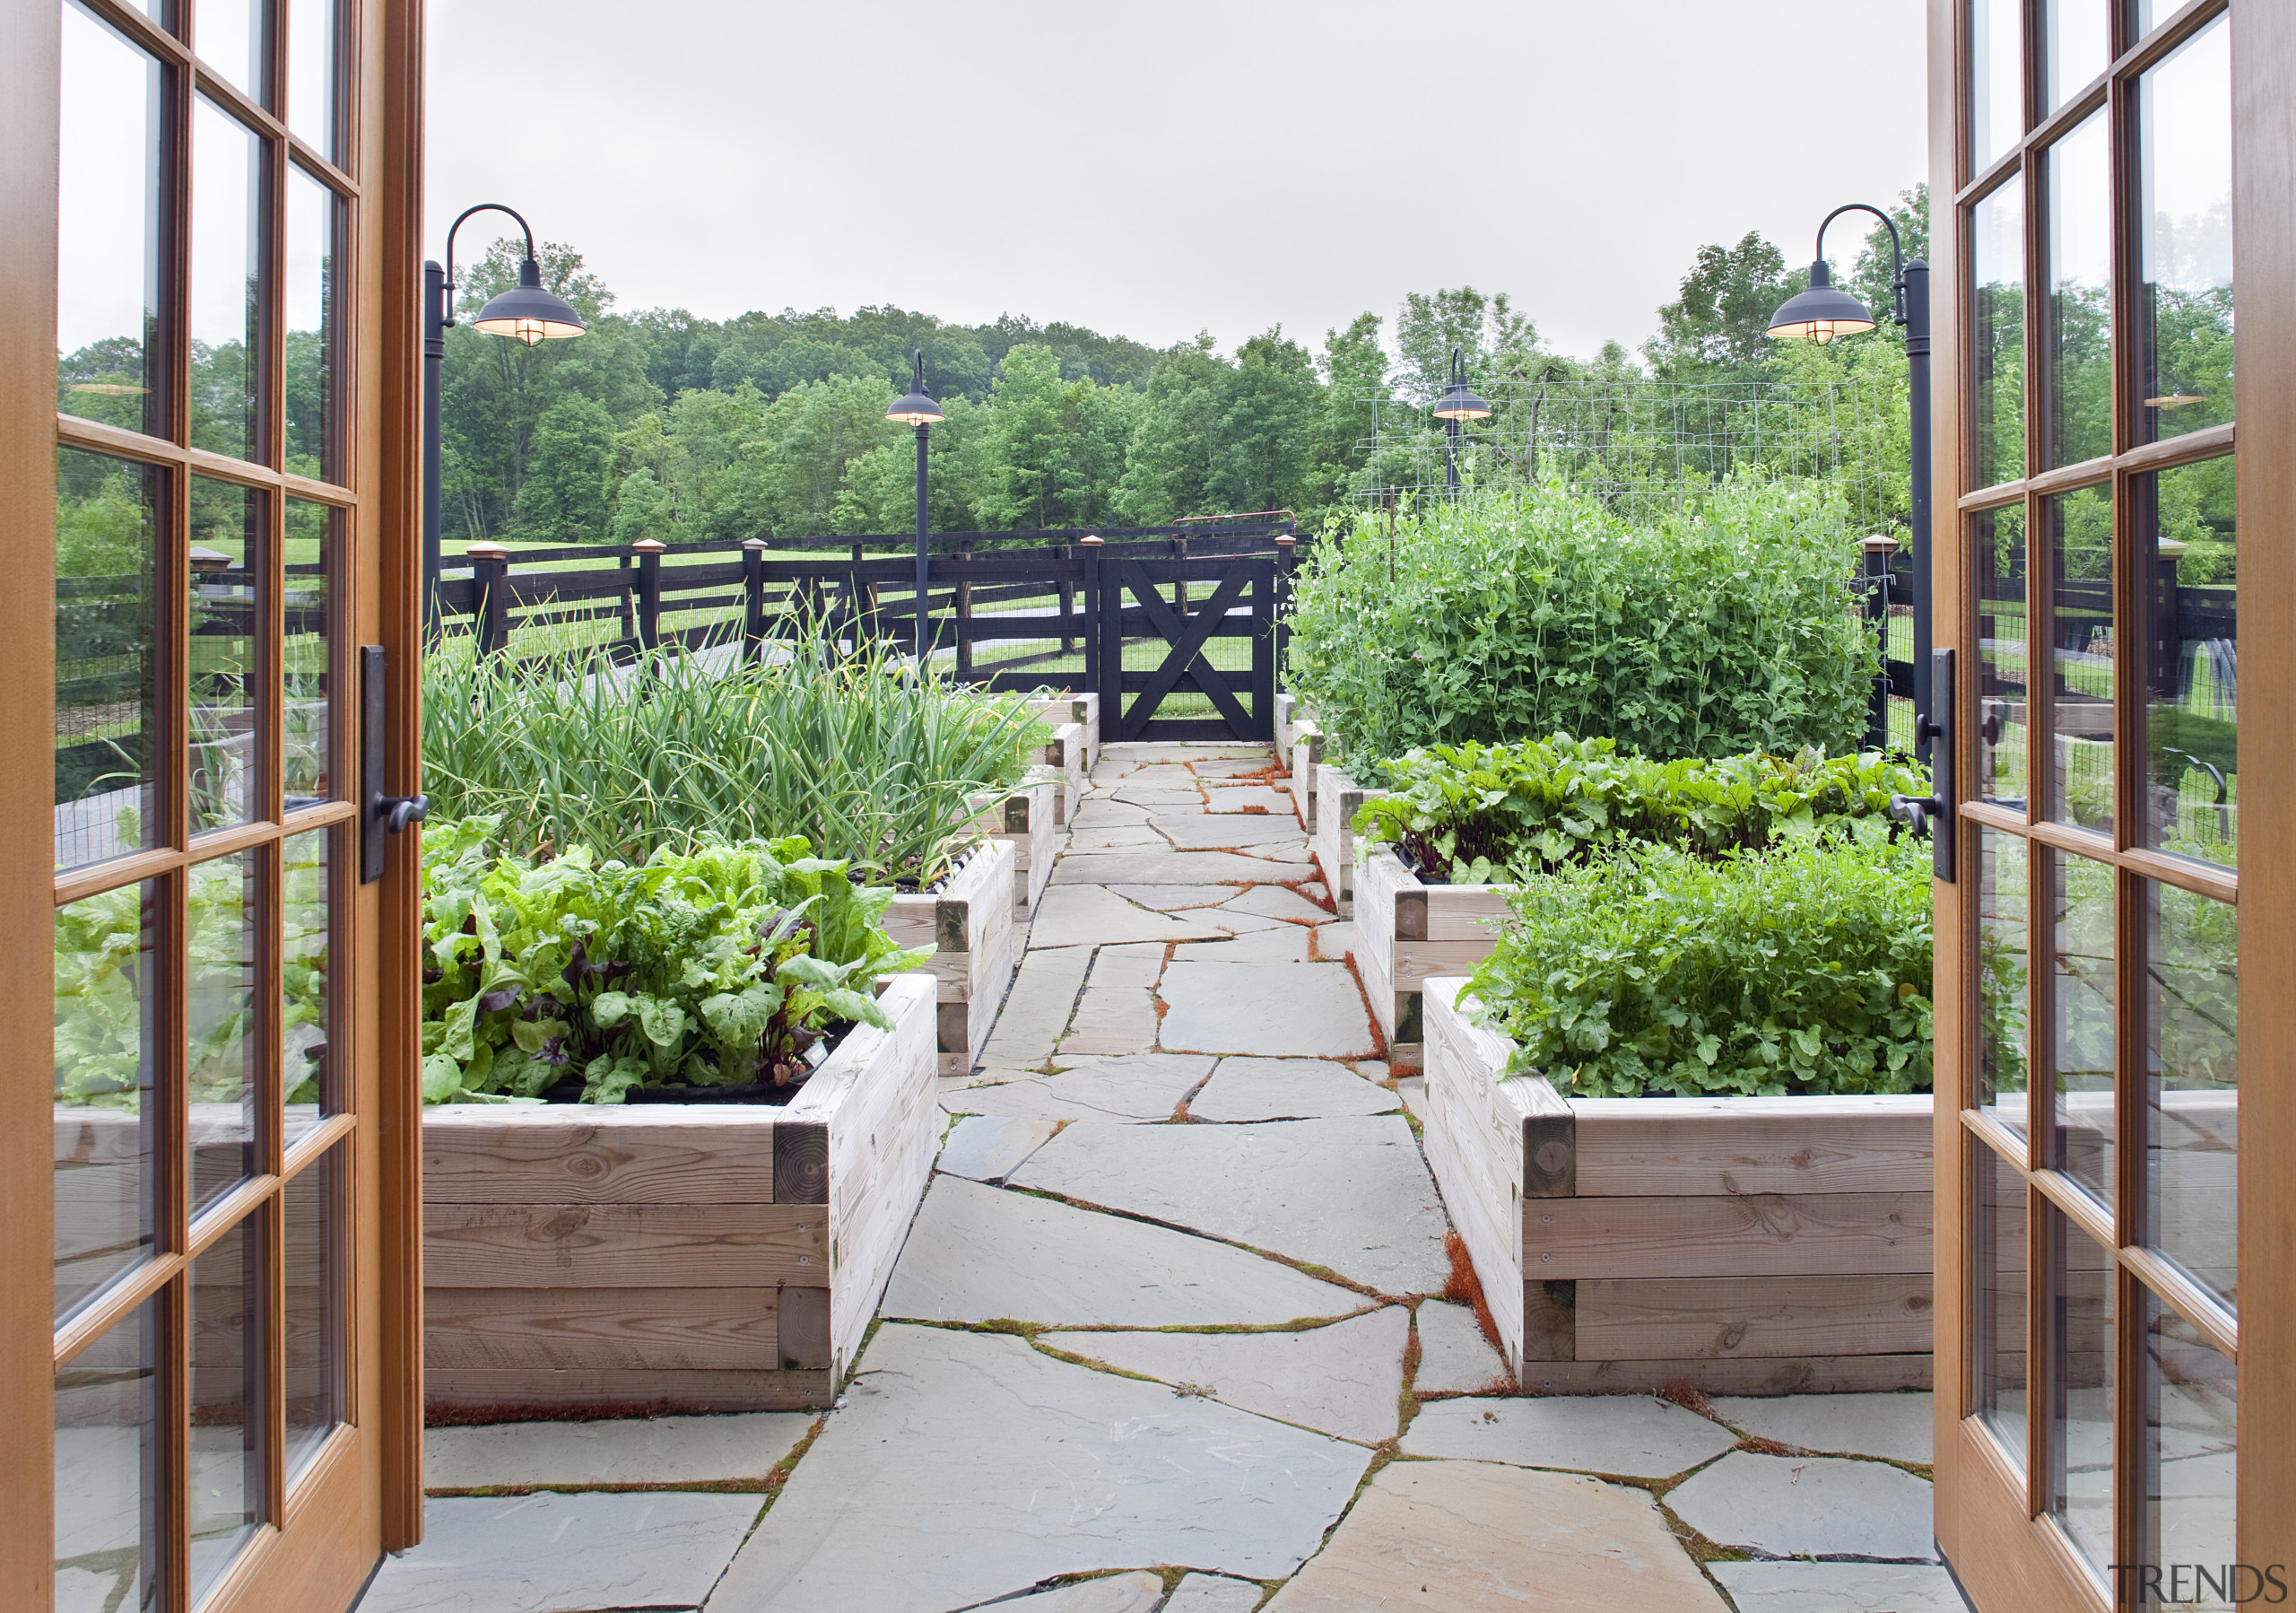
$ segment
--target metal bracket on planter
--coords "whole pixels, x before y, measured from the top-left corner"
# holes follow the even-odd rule
[[[380,646],[360,647],[361,694],[361,884],[372,883],[383,876],[389,837],[426,818],[430,805],[427,796],[390,796],[385,790],[388,706],[386,650]]]
[[[1956,807],[1952,723],[1954,706],[1953,650],[1944,648],[1931,650],[1931,697],[1937,714],[1918,713],[1915,719],[1916,746],[1929,739],[1934,794],[1924,798],[1892,795],[1891,815],[1910,824],[1917,834],[1927,834],[1932,841],[1933,877],[1950,884],[1956,878]]]

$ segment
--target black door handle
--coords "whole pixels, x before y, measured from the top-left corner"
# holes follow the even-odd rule
[[[394,795],[386,793],[386,780],[388,695],[387,652],[381,645],[361,647],[361,883],[370,883],[381,878],[387,864],[388,840],[427,818],[430,805],[427,795]]]
[[[1934,793],[1919,798],[1893,793],[1890,805],[1890,815],[1909,824],[1917,835],[1927,835],[1932,841],[1933,877],[1946,884],[1955,882],[1956,799],[1954,787],[1954,750],[1952,731],[1954,705],[1953,650],[1937,649],[1932,650],[1931,693],[1936,714],[1917,713],[1915,719],[1916,749],[1928,740]]]

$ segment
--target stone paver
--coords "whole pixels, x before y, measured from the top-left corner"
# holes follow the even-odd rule
[[[1175,917],[1144,909],[1099,885],[1055,885],[1046,890],[1029,933],[1030,950],[1131,943],[1182,941],[1222,937],[1230,933],[1204,910]]]
[[[1432,1402],[1422,1407],[1402,1445],[1406,1454],[1501,1462],[1515,1465],[1645,1478],[1670,1478],[1711,1460],[1738,1443],[1732,1432],[1681,1408],[1649,1396],[1464,1399]]]
[[[1156,1045],[1158,1017],[1154,990],[1163,966],[1164,944],[1152,943],[1136,948],[1113,946],[1099,947],[1067,1033],[1063,1037],[1057,1051],[1072,1059],[1081,1055],[1126,1055],[1146,1051]]]
[[[1265,882],[1285,883],[1312,880],[1316,871],[1313,863],[1274,862],[1220,850],[1158,853],[1135,850],[1071,853],[1061,858],[1051,876],[1053,885],[1100,884],[1249,885]]]
[[[942,1095],[942,1106],[951,1112],[1053,1120],[1089,1120],[1147,1123],[1170,1120],[1178,1104],[1213,1072],[1215,1060],[1205,1055],[1146,1054],[1095,1058],[1044,1077],[966,1088]]]
[[[1740,1547],[1778,1556],[1852,1556],[1926,1562],[1935,1559],[1931,1485],[1885,1463],[1825,1457],[1773,1457],[1740,1451],[1732,1452],[1667,1494],[1667,1504],[1684,1522],[1720,1545]]]
[[[1205,885],[1115,883],[1106,888],[1133,902],[1169,912],[1206,907],[1215,907],[1233,900],[1237,887],[1230,885]],[[1230,915],[1223,914],[1221,920],[1224,922]]]
[[[1164,1613],[1250,1613],[1257,1608],[1265,1592],[1260,1585],[1227,1578],[1194,1574],[1184,1576],[1165,1606]]]
[[[1332,1061],[1235,1057],[1222,1059],[1209,1083],[1189,1103],[1189,1114],[1198,1120],[1234,1122],[1371,1115],[1394,1112],[1399,1105],[1396,1094]]]
[[[1969,1607],[1946,1568],[1931,1565],[1755,1561],[1714,1563],[1710,1570],[1743,1613],[1969,1613]]]
[[[1418,1306],[1417,1321],[1422,1355],[1413,1387],[1421,1394],[1504,1392],[1509,1382],[1504,1360],[1485,1337],[1470,1306],[1431,1300]]]
[[[1049,1333],[1039,1336],[1045,1345],[1213,1398],[1233,1407],[1370,1444],[1394,1437],[1396,1431],[1408,1313],[1393,1306],[1319,1329],[1257,1333],[1116,1332]]]
[[[1399,1114],[1251,1125],[1128,1127],[1079,1121],[1040,1149],[1013,1178],[1013,1184],[1148,1217],[1322,1267],[1384,1293],[1401,1295],[1439,1291],[1450,1268],[1442,1250],[1446,1224],[1431,1179],[1405,1121]]]
[[[1124,801],[1113,797],[1094,797],[1083,800],[1078,807],[1071,826],[1076,829],[1145,825],[1152,815],[1147,807]]]
[[[1724,1397],[1712,1401],[1717,1415],[1750,1435],[1813,1452],[1863,1455],[1926,1465],[1933,1460],[1933,1398],[1928,1392],[1801,1395],[1772,1398]]]
[[[1357,930],[1352,920],[1340,920],[1315,926],[1315,949],[1317,957],[1321,961],[1343,962],[1354,952],[1357,945]]]
[[[1144,1571],[1107,1575],[1031,1595],[998,1600],[992,1605],[1001,1613],[1009,1609],[1013,1613],[1154,1613],[1164,1595],[1162,1576]]]
[[[944,1175],[934,1179],[882,1301],[883,1316],[928,1321],[973,1322],[1013,1319],[1064,1326],[1141,1328],[1267,1325],[1349,1315],[1367,1306],[1362,1297],[1256,1255],[1180,1233]]]
[[[1268,1603],[1270,1613],[1358,1613],[1361,1610],[1411,1608],[1432,1610],[1506,1609],[1506,1613],[1586,1613],[1591,1609],[1631,1609],[1633,1613],[1724,1613],[1725,1603],[1677,1545],[1647,1493],[1586,1478],[1474,1462],[1392,1462],[1376,1475],[1324,1550]]]
[[[1426,1113],[1425,1078],[1419,1076],[1407,1076],[1396,1080],[1396,1089],[1406,1110],[1417,1116],[1422,1116]]]
[[[1291,816],[1197,814],[1186,815],[1157,816],[1151,824],[1174,845],[1184,850],[1239,847],[1301,840],[1298,821]]]
[[[1205,796],[1205,810],[1213,815],[1238,814],[1252,815],[1265,815],[1288,823],[1296,834],[1299,826],[1289,792],[1256,782],[1238,783],[1208,788]]]
[[[526,1423],[430,1429],[423,1439],[424,1485],[432,1492],[509,1487],[576,1488],[638,1485],[701,1484],[765,1478],[804,1437],[814,1420],[811,1413],[784,1412],[562,1423]]]
[[[1181,944],[1171,955],[1176,961],[1218,963],[1300,963],[1311,962],[1312,933],[1309,927],[1269,920],[1268,928],[1230,939]]]
[[[617,1608],[687,1609],[701,1605],[764,1504],[760,1495],[642,1493],[541,1495],[513,1498],[430,1500],[425,1505],[423,1542],[402,1555],[387,1558],[359,1605],[360,1613],[579,1613]]]
[[[1066,850],[1075,852],[1112,852],[1135,850],[1168,845],[1169,841],[1162,833],[1150,824],[1110,824],[1077,828],[1073,833]]]
[[[1272,964],[1176,962],[1165,970],[1158,992],[1168,1007],[1160,1039],[1166,1048],[1211,1053],[1352,1059],[1374,1056],[1376,1050],[1367,1010],[1353,974],[1342,963]]]
[[[950,1131],[936,1162],[938,1171],[991,1185],[999,1185],[1057,1132],[1057,1120],[996,1116],[971,1116],[959,1120]]]
[[[1279,883],[1263,885],[1231,897],[1224,905],[1231,911],[1255,913],[1272,918],[1300,920],[1312,923],[1332,920],[1334,915],[1325,908],[1307,900],[1296,892]]]
[[[1092,960],[1088,948],[1055,947],[1025,954],[984,1051],[983,1061],[988,1068],[1027,1068],[1040,1066],[1050,1057],[1074,1009]]]
[[[1104,1569],[1117,1562],[1181,1563],[1250,1578],[1289,1575],[1318,1545],[1368,1465],[1370,1452],[1163,1387],[1061,1363],[1014,1338],[887,1325],[874,1336],[847,1399],[712,1597],[712,1613],[944,1613],[1062,1574]]]

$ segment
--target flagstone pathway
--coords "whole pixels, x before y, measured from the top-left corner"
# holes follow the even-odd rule
[[[639,1607],[733,1613],[952,1613],[991,1604],[1020,1613],[1305,1613],[1324,1609],[1636,1609],[1639,1613],[1962,1613],[1931,1539],[1926,1394],[1722,1399],[1692,1409],[1650,1397],[1519,1398],[1467,1306],[1441,1297],[1452,1277],[1446,1216],[1409,1114],[1420,1083],[1391,1079],[1349,959],[1353,927],[1335,918],[1265,747],[1108,745],[1097,765],[979,1069],[941,1083],[951,1126],[933,1179],[848,1388],[832,1413],[432,1432],[427,1541],[380,1574],[361,1613],[580,1613]]]

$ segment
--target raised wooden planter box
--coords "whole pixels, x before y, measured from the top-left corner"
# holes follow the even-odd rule
[[[1318,763],[1314,770],[1316,800],[1314,820],[1309,831],[1313,854],[1341,917],[1352,912],[1354,840],[1351,825],[1355,814],[1365,800],[1387,794],[1387,790],[1361,787],[1330,763]]]
[[[1709,1393],[1839,1392],[1930,1387],[1932,1311],[1931,1097],[1563,1099],[1543,1077],[1500,1078],[1510,1045],[1462,1016],[1456,978],[1426,981],[1426,1152],[1455,1225],[1467,1246],[1509,1363],[1526,1393],[1638,1392],[1685,1382]]]
[[[1304,829],[1312,836],[1317,824],[1316,780],[1322,763],[1324,737],[1318,727],[1311,720],[1295,724],[1291,739],[1283,753],[1290,772],[1289,786],[1294,800],[1294,806]]]
[[[940,892],[896,896],[883,920],[888,933],[904,946],[935,948],[924,968],[936,978],[938,1073],[966,1074],[976,1065],[1015,966],[1013,911],[1016,850],[1009,840],[987,839],[971,851]]]
[[[1083,729],[1083,768],[1087,774],[1097,762],[1100,746],[1100,694],[1070,693],[1027,701],[1028,707],[1057,728],[1073,721]]]
[[[984,815],[979,829],[995,840],[1010,842],[1014,851],[1014,913],[1022,919],[1032,914],[1047,884],[1057,852],[1059,831],[1056,824],[1055,803],[1060,790],[1057,785],[1048,782],[1013,792]]]
[[[1391,845],[1365,844],[1354,869],[1355,956],[1362,984],[1387,1044],[1391,1068],[1418,1068],[1423,1061],[1422,989],[1429,979],[1468,974],[1496,947],[1498,921],[1505,917],[1513,886],[1500,885],[1425,885],[1406,867]]]
[[[1071,825],[1085,792],[1090,768],[1083,725],[1070,721],[1057,728],[1052,741],[1043,747],[1042,762],[1062,772],[1055,789],[1054,822],[1058,826]]]
[[[895,1030],[857,1027],[786,1109],[748,1105],[439,1106],[424,1113],[425,1398],[430,1407],[486,1408],[538,1417],[615,1407],[634,1411],[797,1409],[828,1406],[858,1348],[928,1178],[938,1120],[933,1069],[933,981],[912,973],[890,979],[879,993]]]

